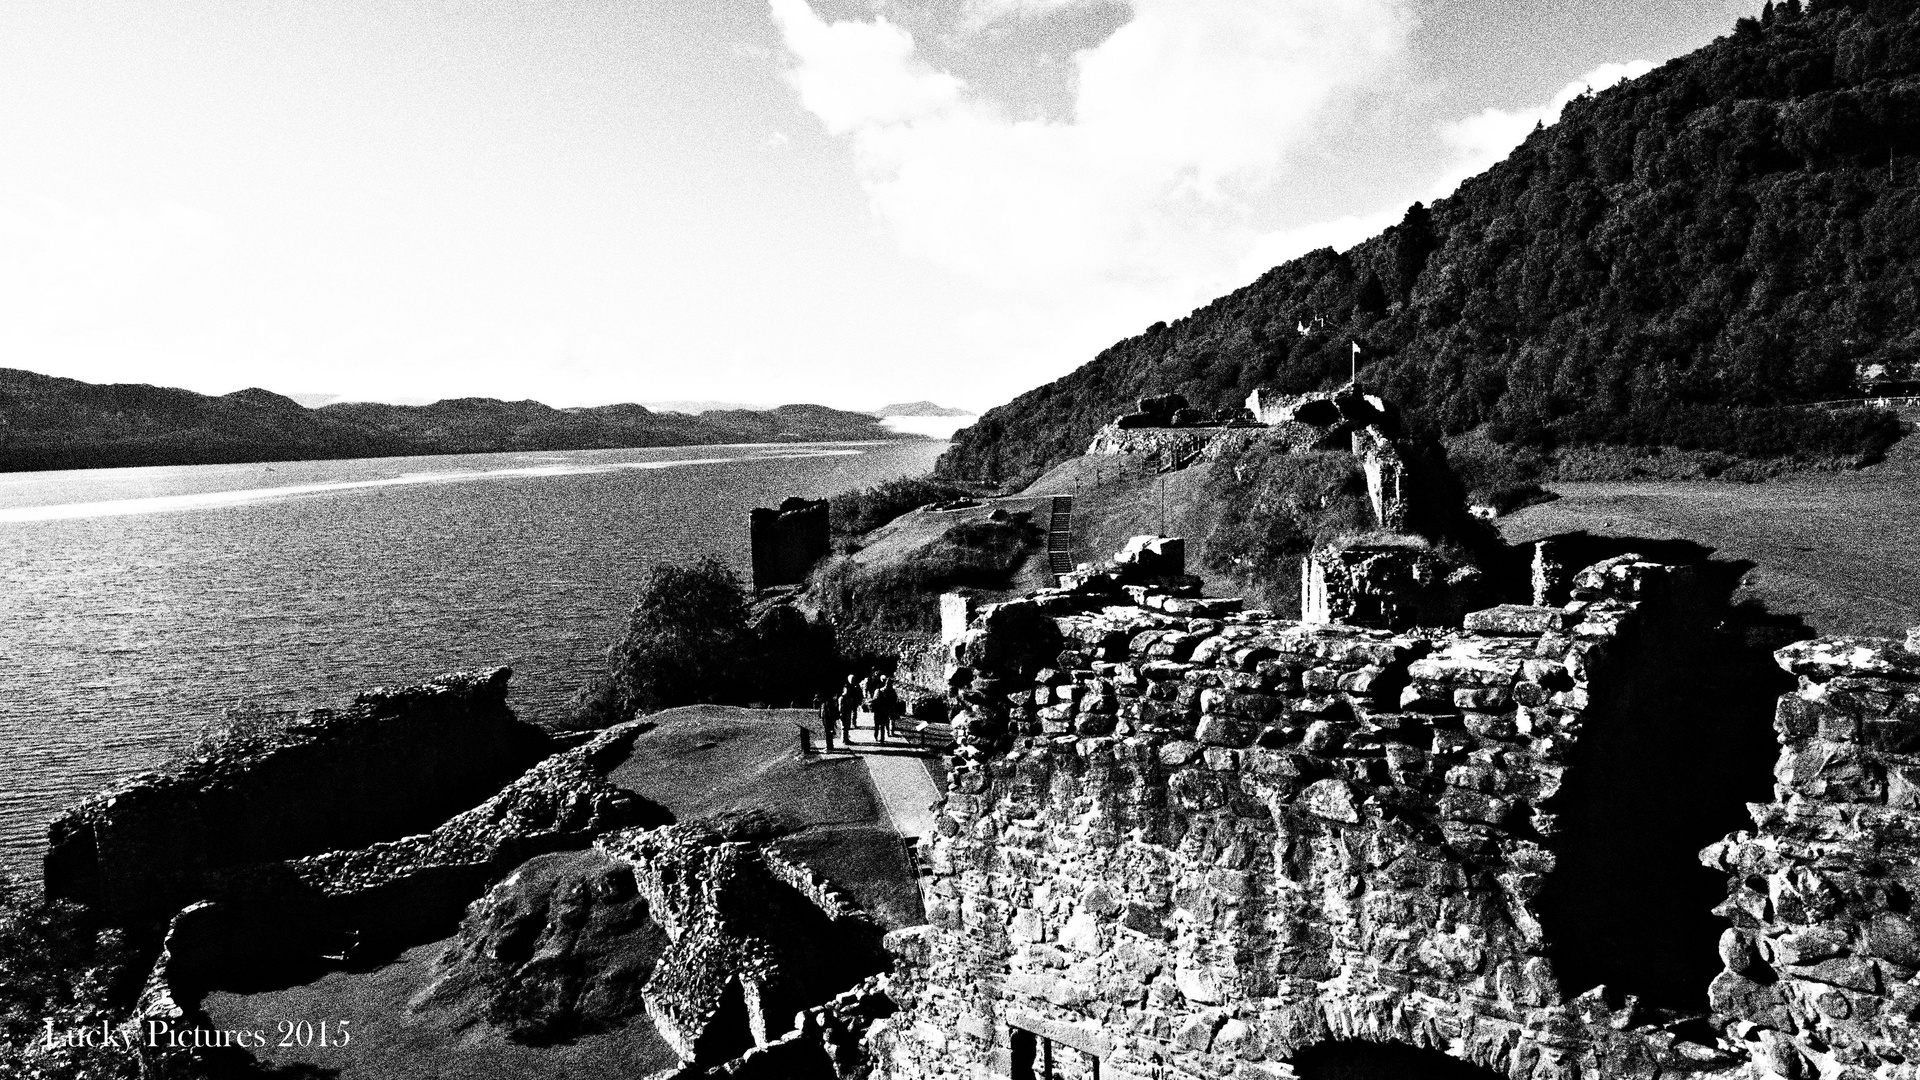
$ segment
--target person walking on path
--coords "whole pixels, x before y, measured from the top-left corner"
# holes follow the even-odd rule
[[[871,708],[874,716],[877,741],[884,743],[887,735],[892,733],[894,719],[898,708],[899,700],[898,695],[887,676],[880,675],[872,694]]]
[[[855,721],[855,715],[861,700],[861,695],[857,678],[850,674],[839,700],[841,722],[844,743],[851,749],[851,735]]]
[[[816,696],[817,717],[822,721],[823,737],[823,754],[833,754],[835,729],[839,719],[839,708],[831,693],[822,693]]]

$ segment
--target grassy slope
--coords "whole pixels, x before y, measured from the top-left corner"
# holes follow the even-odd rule
[[[1044,528],[1048,506],[1047,500],[1015,497],[987,500],[979,506],[949,511],[915,510],[893,520],[861,538],[862,547],[853,557],[856,563],[865,566],[875,566],[906,559],[935,542],[950,528],[965,521],[984,520],[996,509],[1004,509],[1011,513],[1025,510],[1034,514],[1034,520]],[[987,593],[995,598],[1017,596],[1052,583],[1047,579],[1044,553],[1029,556],[1015,572],[1008,588]]]
[[[1717,558],[1746,560],[1756,563],[1736,599],[1755,598],[1774,613],[1798,615],[1820,633],[1900,636],[1920,619],[1920,525],[1920,437],[1908,436],[1877,466],[1851,473],[1804,474],[1762,484],[1669,481],[1553,483],[1561,499],[1521,510],[1501,522],[1502,535],[1513,544],[1579,530],[1606,536],[1691,539],[1715,548]]]
[[[806,710],[755,710],[703,705],[665,711],[654,716],[660,727],[636,740],[630,757],[610,774],[610,779],[667,807],[680,820],[757,809],[773,815],[795,832],[778,843],[796,859],[827,876],[892,927],[922,921],[917,875],[889,824],[862,761],[848,754],[800,758],[795,727],[803,724],[819,738],[819,721]]]

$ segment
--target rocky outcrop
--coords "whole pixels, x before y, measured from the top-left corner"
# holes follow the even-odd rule
[[[1554,947],[1581,928],[1553,923],[1541,901],[1560,861],[1564,786],[1587,727],[1619,723],[1606,706],[1634,668],[1621,660],[1685,589],[1682,571],[1627,557],[1580,575],[1577,598],[1560,608],[1504,607],[1470,615],[1465,631],[1412,634],[1284,621],[1222,603],[1125,592],[1125,601],[1058,594],[984,610],[955,653],[975,670],[949,797],[938,813],[925,927],[895,933],[892,995],[903,1011],[872,1037],[878,1075],[905,1078],[1018,1075],[1042,1053],[1066,1076],[1119,1076],[1293,1076],[1285,1062],[1303,1048],[1337,1039],[1428,1047],[1511,1077],[1645,1077],[1732,1073],[1743,1064],[1694,1028],[1699,1018],[1657,1010],[1605,987],[1563,986]],[[1034,616],[1051,621],[1064,648],[1036,668]]]
[[[1774,725],[1780,746],[1774,801],[1749,805],[1754,825],[1703,851],[1702,862],[1729,875],[1727,901],[1716,911],[1732,922],[1719,943],[1724,969],[1711,986],[1711,1006],[1730,1037],[1751,1048],[1759,1076],[1791,1078],[1920,1077],[1920,918],[1913,901],[1920,893],[1920,634],[1918,629],[1904,645],[1886,640],[1821,638],[1779,650],[1777,662],[1800,681],[1797,691],[1781,698]]]
[[[556,748],[544,732],[516,718],[505,702],[510,670],[449,675],[418,686],[364,692],[345,711],[317,710],[268,739],[235,742],[170,773],[144,773],[94,795],[51,821],[44,877],[47,895],[83,902],[109,918],[129,922],[163,917],[205,896],[211,875],[224,868],[289,859],[424,831],[483,800]]]
[[[495,885],[470,906],[456,938],[435,961],[436,981],[413,1000],[414,1011],[452,1009],[462,1026],[489,1025],[519,1042],[548,1043],[616,1026],[645,1012],[640,991],[667,945],[666,933],[650,920],[647,904],[637,890],[631,868],[592,851],[532,860]]]

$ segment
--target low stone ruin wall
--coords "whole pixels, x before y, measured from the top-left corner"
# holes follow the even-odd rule
[[[1167,428],[1124,428],[1111,424],[1097,432],[1086,451],[1087,455],[1110,455],[1135,454],[1153,458],[1161,470],[1183,467],[1195,461],[1208,460],[1241,454],[1256,441],[1273,437],[1268,429],[1260,427],[1231,428],[1222,426]]]
[[[1565,608],[1501,607],[1469,615],[1466,630],[1417,636],[1232,613],[1230,602],[1178,600],[1129,591],[1130,603],[1055,595],[984,610],[956,652],[976,673],[949,796],[937,815],[926,926],[896,933],[891,993],[902,1010],[873,1040],[877,1075],[900,1078],[1015,1076],[1040,1052],[1060,1078],[1292,1077],[1286,1058],[1327,1039],[1397,1042],[1435,1050],[1515,1078],[1730,1075],[1743,1063],[1668,1015],[1594,988],[1562,986],[1539,900],[1557,864],[1558,795],[1584,726],[1629,666],[1614,662],[1684,584],[1682,572],[1624,557],[1586,570]]]
[[[596,846],[616,860],[630,865],[652,918],[672,940],[641,992],[647,1012],[664,1039],[686,1061],[703,1068],[721,1064],[790,1033],[795,1017],[887,967],[880,925],[838,889],[817,874],[749,842],[728,839],[698,824],[657,830],[627,830],[603,838]],[[802,1050],[821,1055],[817,1030]]]
[[[1776,653],[1780,665],[1799,679],[1798,691],[1781,698],[1774,726],[1781,745],[1774,802],[1750,804],[1754,830],[1735,833],[1702,853],[1704,863],[1729,874],[1728,899],[1717,911],[1732,923],[1720,942],[1725,970],[1713,982],[1710,1000],[1719,1020],[1752,1050],[1758,1075],[1803,1080],[1819,1077],[1920,1077],[1920,914],[1913,907],[1920,890],[1920,630],[1903,647],[1893,641],[1825,638],[1793,645]]]
[[[203,896],[173,916],[137,1009],[137,1018],[187,1027],[207,1024],[198,1002],[208,989],[287,981],[429,940],[450,931],[465,906],[481,894],[487,883],[538,854],[586,847],[599,835],[626,827],[658,828],[671,820],[664,809],[608,781],[604,773],[624,757],[634,738],[654,727],[643,719],[606,730],[587,743],[544,759],[484,802],[426,832],[360,848],[212,872],[203,884]],[[152,1054],[152,1075],[193,1075],[205,1054]]]
[[[84,902],[103,915],[128,922],[163,917],[202,897],[211,874],[221,868],[283,860],[424,831],[485,799],[555,748],[537,727],[518,720],[505,703],[509,669],[446,676],[417,687],[365,692],[346,711],[315,711],[264,746],[240,743],[170,774],[144,773],[94,795],[51,821],[44,877],[47,895]]]

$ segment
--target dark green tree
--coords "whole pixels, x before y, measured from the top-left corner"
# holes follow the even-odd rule
[[[744,703],[752,696],[744,662],[757,645],[749,623],[747,592],[738,577],[717,559],[709,555],[690,565],[659,565],[650,570],[638,591],[624,637],[609,653],[607,670],[589,683],[579,695],[577,721],[584,726],[605,726],[658,710],[695,703]]]

